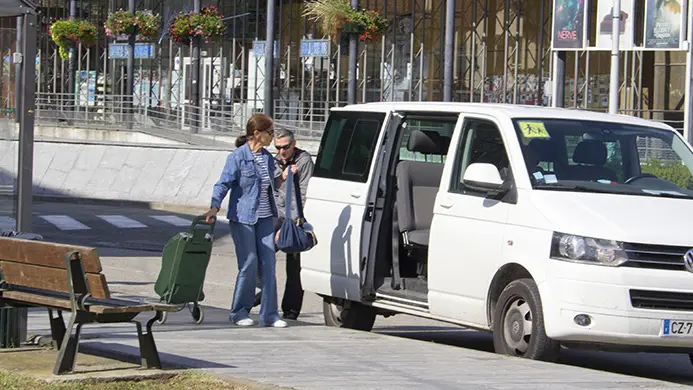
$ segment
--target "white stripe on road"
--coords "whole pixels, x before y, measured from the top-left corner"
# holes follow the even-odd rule
[[[11,230],[15,230],[16,228],[16,221],[14,218],[5,216],[0,216],[0,231]]]
[[[107,222],[119,228],[145,228],[148,226],[133,219],[120,215],[97,215],[97,217],[102,219]]]
[[[171,215],[152,215],[151,218],[179,227],[187,227],[191,225],[192,221],[177,216]]]
[[[39,217],[54,225],[61,230],[90,230],[91,228],[72,218],[68,216],[64,215],[48,215]]]

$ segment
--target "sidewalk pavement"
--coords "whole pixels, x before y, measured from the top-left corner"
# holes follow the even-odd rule
[[[327,327],[315,324],[291,322],[291,327],[284,329],[258,327],[238,328],[228,323],[226,310],[206,308],[204,324],[195,326],[187,309],[170,315],[166,325],[155,326],[154,334],[163,364],[169,368],[180,366],[208,370],[218,375],[255,380],[263,383],[302,389],[469,389],[544,388],[578,389],[676,388],[685,386],[670,383],[557,364],[544,363],[462,348],[378,334]],[[138,358],[139,354],[134,325],[114,325],[86,326],[82,331],[82,350],[97,351],[110,357]],[[50,334],[45,310],[31,310],[29,318],[29,334]]]

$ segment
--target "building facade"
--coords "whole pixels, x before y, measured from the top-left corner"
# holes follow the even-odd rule
[[[553,15],[559,7],[583,7],[581,23],[585,24],[583,46],[565,51],[564,106],[607,111],[609,91],[610,53],[599,34],[610,25],[598,0],[456,0],[454,33],[453,100],[549,105],[552,98],[553,57],[552,53]],[[443,100],[445,0],[361,0],[360,7],[379,11],[390,22],[387,34],[378,41],[359,44],[357,102],[416,100]],[[278,0],[276,23],[275,117],[303,128],[320,129],[330,107],[346,104],[347,96],[348,43],[339,37],[325,36],[318,26],[303,18],[303,0]],[[202,0],[202,6],[215,5],[228,18],[226,33],[223,39],[203,45],[199,85],[203,110],[209,115],[233,118],[233,123],[242,124],[250,113],[263,110],[264,80],[265,0]],[[126,60],[118,57],[117,42],[104,34],[103,23],[110,11],[127,7],[127,0],[76,0],[78,17],[89,19],[99,27],[99,40],[94,46],[78,48],[74,74],[70,78],[69,63],[61,59],[47,31],[51,22],[69,15],[69,0],[40,0],[39,56],[37,60],[38,100],[48,106],[60,95],[63,100],[74,87],[78,107],[86,111],[107,110],[114,98],[125,94],[127,77]],[[620,110],[625,113],[664,121],[682,130],[687,53],[681,47],[668,50],[644,50],[646,3],[623,0],[627,35],[632,31],[620,59]],[[191,97],[191,47],[172,42],[163,32],[159,40],[138,50],[134,74],[134,105],[147,112],[183,118]],[[1,33],[0,41],[4,61],[0,75],[3,111],[12,112],[15,101],[11,59],[15,40],[12,33]],[[163,16],[164,31],[177,12],[192,10],[192,0],[137,0],[137,9],[150,9]],[[301,40],[324,39],[329,41],[328,51],[312,57],[302,57]],[[12,32],[14,20],[4,20],[0,31]],[[680,13],[687,12],[684,3]]]

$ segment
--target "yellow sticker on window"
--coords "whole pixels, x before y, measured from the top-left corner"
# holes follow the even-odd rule
[[[550,138],[550,136],[543,123],[544,122],[524,121],[519,121],[518,124],[522,133],[525,138]]]

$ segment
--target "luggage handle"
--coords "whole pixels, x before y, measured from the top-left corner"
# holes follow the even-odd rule
[[[209,226],[209,233],[212,234],[214,233],[215,226],[217,218],[215,217],[213,218],[213,222],[209,223],[205,222],[206,218],[203,214],[194,218],[189,228],[189,233],[193,233],[195,229],[196,226],[202,225]]]

